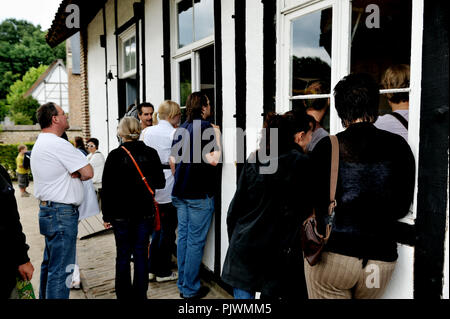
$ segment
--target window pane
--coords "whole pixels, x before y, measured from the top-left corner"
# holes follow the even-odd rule
[[[191,86],[192,88],[191,73],[191,60],[189,59],[179,63],[179,69],[180,75],[179,73],[180,83],[180,106],[185,106],[186,104],[187,97],[192,93]]]
[[[330,94],[331,64],[332,23],[332,8],[322,10],[308,14],[297,19],[292,22],[291,68],[291,79],[292,96],[310,94]],[[328,85],[322,86],[327,89],[322,92],[316,92],[311,89],[317,85],[313,84],[318,81],[324,82]]]
[[[325,130],[330,131],[330,121],[329,98],[317,98],[315,99],[293,100],[292,101],[292,110],[307,109],[322,110],[326,108],[325,114],[323,116],[322,121],[321,119],[320,124]]]
[[[177,6],[178,18],[178,44],[179,48],[180,48],[188,44],[193,42],[193,15],[192,0],[184,0],[179,2]]]
[[[381,84],[383,75],[390,66],[401,64],[410,65],[411,46],[412,0],[392,0],[388,1],[372,0],[354,0],[352,3],[352,34],[351,57],[351,72],[363,72],[371,74],[377,82]],[[390,108],[385,95],[383,93],[380,97],[380,114],[390,112]]]
[[[131,52],[130,47],[130,40],[128,40],[124,42],[124,60],[123,58],[124,66],[124,72],[128,72],[130,69],[130,56]]]
[[[210,101],[211,109],[211,116],[213,117],[212,122],[214,122],[214,111],[215,91],[215,87],[214,83],[215,83],[214,77],[215,73],[214,66],[214,46],[212,45],[198,51],[200,56],[200,90],[207,95]]]
[[[136,38],[134,37],[130,39],[130,70],[134,70],[136,67]]]
[[[208,36],[213,35],[214,31],[214,15],[213,0],[196,0],[194,6],[194,13],[195,41],[202,39]]]

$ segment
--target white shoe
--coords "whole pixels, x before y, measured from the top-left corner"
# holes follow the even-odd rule
[[[159,282],[163,282],[177,280],[178,278],[178,272],[172,272],[172,274],[166,277],[156,277],[156,281]]]
[[[77,289],[75,290],[81,289],[81,285],[80,281],[74,282],[74,280],[71,284],[71,288],[70,286],[71,289]]]
[[[149,281],[154,281],[156,277],[156,275],[152,273],[149,273]]]

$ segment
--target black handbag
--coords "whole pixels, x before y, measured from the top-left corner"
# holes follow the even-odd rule
[[[336,202],[335,197],[338,173],[339,161],[339,146],[337,136],[330,136],[332,148],[330,183],[330,202],[328,210],[329,219],[326,228],[325,236],[320,234],[317,228],[317,221],[314,208],[312,215],[305,220],[302,226],[302,234],[301,238],[303,253],[304,257],[311,266],[316,265],[319,261],[324,247],[329,239],[334,221]]]

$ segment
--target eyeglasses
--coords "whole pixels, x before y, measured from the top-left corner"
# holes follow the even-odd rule
[[[89,144],[85,145],[89,148],[92,148],[96,146],[92,144],[91,144]]]

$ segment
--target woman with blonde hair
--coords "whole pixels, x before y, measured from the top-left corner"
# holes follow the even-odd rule
[[[111,151],[106,160],[102,180],[102,209],[104,224],[107,229],[113,226],[117,250],[115,287],[117,299],[147,299],[148,279],[148,253],[149,237],[153,230],[155,211],[154,198],[142,178],[133,160],[134,159],[152,190],[164,188],[165,180],[159,157],[156,151],[138,140],[141,132],[141,126],[137,119],[130,117],[124,117],[118,124],[118,134],[122,142],[118,148]],[[134,278],[132,284],[130,266],[131,254],[134,259]]]
[[[174,178],[169,165],[169,158],[171,150],[173,136],[176,128],[179,124],[181,116],[181,110],[179,105],[175,101],[165,100],[161,104],[153,116],[153,121],[154,125],[150,127],[145,131],[143,139],[144,143],[157,151],[163,167],[166,181],[165,189],[157,190],[155,196],[156,201],[159,207],[161,218],[161,230],[154,232],[151,243],[149,261],[149,279],[161,282],[175,280],[178,278],[178,273],[172,271],[171,255],[174,250],[175,242],[175,230],[177,226],[177,212],[172,203],[171,194],[174,183]]]

